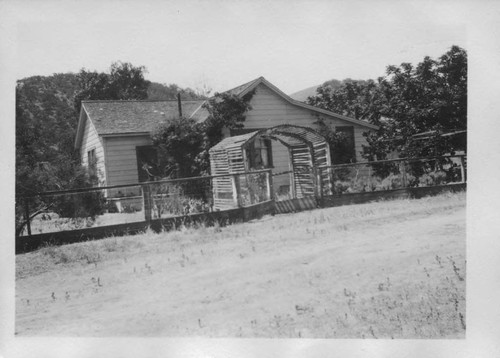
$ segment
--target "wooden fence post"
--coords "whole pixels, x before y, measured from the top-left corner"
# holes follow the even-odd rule
[[[233,199],[234,203],[238,209],[241,205],[240,194],[240,183],[238,174],[233,174],[232,177],[232,183]]]
[[[322,168],[317,168],[317,191],[318,189],[317,203],[318,207],[323,207],[324,203],[323,202],[323,182],[322,177],[323,179],[322,172]]]
[[[273,198],[273,187],[272,176],[272,172],[270,168],[266,173],[267,192],[268,200],[272,200]]]
[[[143,197],[143,204],[145,219],[146,222],[150,222],[152,219],[152,199],[151,194],[150,187],[148,184],[144,184],[141,186]]]
[[[405,188],[407,187],[407,178],[406,167],[406,163],[404,160],[400,162],[400,165],[402,177],[402,187]]]
[[[466,177],[465,162],[465,157],[463,156],[460,157],[461,163],[461,178],[463,183],[467,182],[466,181]]]
[[[24,201],[25,217],[27,230],[28,236],[31,236],[31,229],[29,207],[29,199],[25,197]]]
[[[322,168],[317,168],[317,180],[318,192],[318,196],[321,200],[323,197],[323,187],[322,172]]]

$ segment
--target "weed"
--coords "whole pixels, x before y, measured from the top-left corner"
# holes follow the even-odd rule
[[[441,258],[437,255],[436,254],[435,258],[441,269],[442,268],[443,268],[441,261]]]
[[[464,317],[462,313],[459,313],[459,316],[461,324],[463,330],[466,330],[466,326]]]
[[[464,281],[464,277],[460,274],[460,269],[457,267],[455,262],[452,257],[447,258],[449,259],[453,267],[453,270],[455,274],[459,280],[460,281]]]

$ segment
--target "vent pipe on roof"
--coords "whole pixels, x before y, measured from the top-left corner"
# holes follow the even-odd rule
[[[179,117],[182,118],[182,110],[181,97],[179,92],[177,95],[178,103]]]

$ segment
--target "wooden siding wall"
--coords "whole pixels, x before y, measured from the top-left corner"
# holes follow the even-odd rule
[[[97,171],[99,180],[103,185],[107,184],[105,180],[105,158],[104,149],[103,145],[102,140],[98,135],[96,130],[94,126],[88,118],[87,118],[83,135],[82,139],[82,143],[80,149],[80,154],[81,162],[82,166],[88,167],[88,151],[95,149],[97,163]]]
[[[317,119],[313,112],[307,109],[296,106],[286,101],[264,85],[260,84],[256,89],[256,91],[251,101],[252,110],[247,113],[245,123],[245,128],[268,128],[282,124],[288,124],[309,127],[314,129],[318,128],[314,123]],[[361,156],[362,146],[366,141],[362,134],[369,129],[337,118],[321,115],[333,128],[336,126],[353,126],[355,143],[356,157],[358,162],[366,161]],[[276,170],[287,170],[288,166],[288,153],[284,147],[273,142],[273,155],[276,155],[274,163]],[[277,148],[275,153],[274,147]],[[285,160],[285,164],[281,163]]]
[[[136,153],[136,147],[139,146],[151,145],[152,143],[150,137],[146,135],[141,136],[106,137],[105,136],[104,141],[106,157],[106,167],[107,185],[117,185],[138,183],[139,178],[138,173]],[[140,195],[140,192],[136,194]]]

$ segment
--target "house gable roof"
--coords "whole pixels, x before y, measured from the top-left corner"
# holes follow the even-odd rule
[[[166,123],[179,116],[178,102],[176,101],[118,100],[104,101],[100,100],[98,101],[82,101],[82,106],[75,144],[75,148],[79,148],[82,139],[85,121],[89,118],[100,136],[117,135],[144,134],[148,134],[154,130],[159,124]],[[199,100],[195,101],[182,101],[182,110],[183,116],[199,121],[205,120],[208,116],[208,112],[203,106],[205,100]]]
[[[123,100],[99,101],[90,101],[82,101],[82,106],[75,143],[75,149],[80,147],[85,126],[85,121],[90,119],[100,136],[150,134],[159,124],[167,122],[178,116],[178,101]],[[370,129],[378,129],[378,126],[359,120],[316,107],[294,100],[268,81],[263,76],[224,92],[241,97],[255,89],[258,85],[263,84],[287,102],[295,106],[307,109],[313,112],[324,115],[328,118],[334,118],[342,120]],[[208,112],[203,106],[206,100],[182,101],[182,111],[184,116],[200,122],[205,120],[208,116]]]
[[[378,126],[369,123],[365,121],[359,120],[349,117],[345,116],[326,110],[313,106],[304,103],[293,99],[287,95],[263,77],[259,77],[259,78],[225,92],[237,95],[237,96],[241,97],[253,90],[259,85],[262,84],[269,88],[271,90],[289,103],[298,107],[304,108],[314,112],[338,119],[342,120],[365,127],[369,129],[378,129]]]

